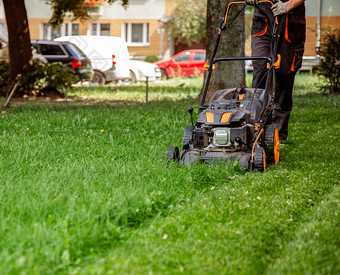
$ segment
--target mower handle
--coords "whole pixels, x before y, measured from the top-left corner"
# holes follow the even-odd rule
[[[264,56],[257,56],[253,57],[228,57],[218,58],[214,59],[213,64],[218,63],[216,62],[227,61],[234,61],[251,60],[267,60],[270,64],[272,63],[272,59],[270,57]]]
[[[230,6],[234,4],[245,4],[245,1],[236,1],[238,2],[233,2],[229,3],[227,8],[226,11],[225,17],[224,20],[224,24],[226,24],[227,20],[227,18],[229,11]],[[271,3],[269,4],[273,5],[273,1],[267,0],[262,0],[258,2],[261,3]]]
[[[219,44],[222,31],[229,27],[229,26],[226,25],[228,13],[229,13],[230,6],[234,4],[245,4],[242,10],[241,11],[247,6],[244,1],[239,1],[235,2],[232,2],[227,5],[225,12],[225,16],[222,18],[219,30],[218,31],[217,41],[216,41],[214,49],[211,57],[209,66],[208,67],[208,74],[205,80],[201,99],[200,106],[203,106],[205,101],[208,86],[210,81],[212,70],[213,65],[215,57],[218,47]],[[268,0],[260,0],[259,3],[268,3],[272,5],[273,5],[273,1],[277,1],[275,0],[272,1]],[[229,25],[231,25],[239,14],[240,13],[238,13]],[[275,62],[270,59],[271,63]],[[244,59],[242,60],[246,60],[248,59]],[[278,22],[277,19],[276,22]]]

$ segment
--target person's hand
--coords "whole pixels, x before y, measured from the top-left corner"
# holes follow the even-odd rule
[[[272,9],[271,7],[274,16],[276,16],[288,13],[288,6],[284,3],[280,1],[278,2],[272,6]],[[247,0],[249,1],[251,0]]]
[[[259,2],[259,0],[245,0],[245,3],[248,5],[257,5]]]

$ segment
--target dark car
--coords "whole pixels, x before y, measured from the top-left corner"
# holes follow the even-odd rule
[[[39,40],[31,40],[31,43],[38,51],[41,54],[46,58],[49,63],[56,62],[60,62],[64,65],[74,69],[76,73],[81,81],[89,81],[92,79],[93,73],[90,60],[88,58],[77,46],[69,42],[63,42]]]

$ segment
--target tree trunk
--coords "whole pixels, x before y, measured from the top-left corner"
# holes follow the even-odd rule
[[[209,85],[205,102],[208,102],[217,90],[236,87],[245,87],[245,67],[243,61],[229,61],[227,62],[220,62],[216,64],[216,68],[213,72]],[[245,55],[244,50],[245,39],[244,24],[244,11],[242,11],[230,27],[223,31],[215,58],[222,57],[239,57]],[[207,12],[206,43],[207,60],[210,61],[215,45],[221,20],[224,15],[226,4],[232,2],[231,0],[226,1],[224,0],[208,0]],[[230,6],[229,13],[227,19],[227,25],[243,7],[244,4],[235,4]],[[205,73],[205,80],[207,76],[207,70]]]
[[[13,77],[15,77],[19,74],[23,74],[27,72],[33,64],[33,60],[32,55],[28,22],[26,10],[24,0],[3,0],[4,7],[7,24],[8,34],[9,55],[10,65],[10,72]]]

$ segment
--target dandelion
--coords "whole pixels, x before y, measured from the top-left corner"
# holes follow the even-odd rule
[[[30,128],[26,128],[26,131],[30,130],[28,129]]]
[[[100,132],[104,132],[103,128],[102,130],[101,128]]]

